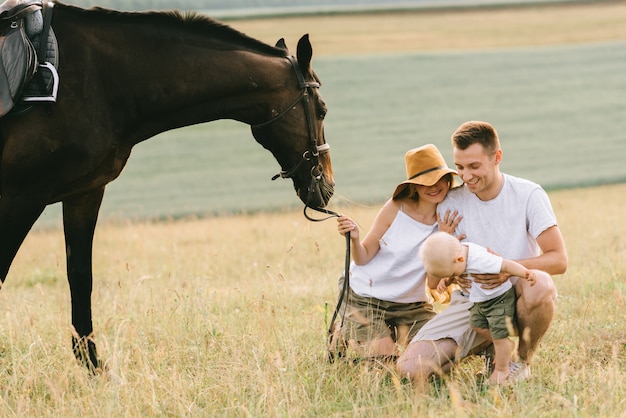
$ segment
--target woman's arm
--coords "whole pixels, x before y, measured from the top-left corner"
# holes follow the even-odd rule
[[[342,216],[338,218],[338,229],[341,234],[350,233],[352,256],[353,261],[358,265],[363,265],[368,263],[380,249],[380,240],[384,234],[389,228],[399,209],[399,204],[390,199],[383,206],[379,211],[369,231],[361,242],[358,227],[354,221],[348,217]]]

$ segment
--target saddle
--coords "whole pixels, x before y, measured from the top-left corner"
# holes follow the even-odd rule
[[[55,102],[58,86],[58,76],[56,68],[58,55],[56,41],[51,26],[53,4],[45,0],[6,0],[0,7],[0,118],[13,110],[24,110],[29,107],[28,102]]]

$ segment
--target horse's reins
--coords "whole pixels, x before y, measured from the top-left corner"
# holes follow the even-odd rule
[[[313,81],[306,81],[294,57],[289,55],[287,58],[290,62],[297,77],[299,86],[301,91],[299,96],[287,107],[281,112],[268,121],[252,126],[252,128],[261,128],[271,124],[284,116],[299,103],[303,101],[307,123],[309,139],[309,149],[303,153],[302,157],[296,165],[288,170],[282,170],[271,179],[274,180],[278,178],[291,178],[304,161],[315,160],[311,170],[312,184],[321,179],[322,171],[315,172],[318,168],[318,158],[320,153],[328,152],[330,148],[329,144],[325,143],[318,146],[315,131],[315,127],[309,104],[309,89],[320,88],[320,83]],[[329,342],[332,339],[333,327],[345,298],[349,290],[349,269],[351,257],[350,250],[350,231],[345,234],[346,240],[346,252],[345,257],[344,280],[343,286],[328,329]],[[310,221],[319,222],[332,218],[342,216],[333,211],[323,208],[310,207],[307,202],[304,208],[304,217]],[[307,213],[308,208],[330,215],[323,218],[312,218]],[[308,192],[313,194],[313,187],[311,187]],[[345,305],[343,315],[345,316]],[[311,201],[308,197],[306,201]]]
[[[329,325],[328,334],[329,342],[332,341],[335,320],[336,320],[343,303],[349,291],[349,270],[351,258],[350,232],[345,232],[346,246],[344,270],[344,280],[340,295]],[[331,210],[320,208],[316,208],[305,205],[303,213],[306,219],[313,222],[320,222],[335,217],[339,217],[341,215]],[[322,218],[312,218],[307,213],[307,208],[309,208],[330,215]],[[346,305],[344,305],[344,310],[342,314],[342,318],[341,323],[343,323],[343,318],[345,317]],[[329,360],[333,361],[333,353],[329,351]]]

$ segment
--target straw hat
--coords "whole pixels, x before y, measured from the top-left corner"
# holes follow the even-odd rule
[[[449,169],[443,157],[435,145],[428,144],[421,147],[410,150],[405,154],[405,164],[407,176],[407,180],[399,184],[394,192],[393,199],[406,188],[410,184],[417,184],[427,186],[431,186],[437,183],[445,174],[452,174],[452,181],[451,188],[457,187],[462,185],[462,181],[455,170]]]

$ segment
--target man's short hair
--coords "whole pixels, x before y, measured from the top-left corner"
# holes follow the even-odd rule
[[[497,132],[491,124],[481,121],[469,121],[462,124],[453,134],[451,138],[453,146],[461,150],[465,150],[470,146],[476,143],[482,145],[488,155],[493,155],[496,151],[500,149],[500,144]]]

